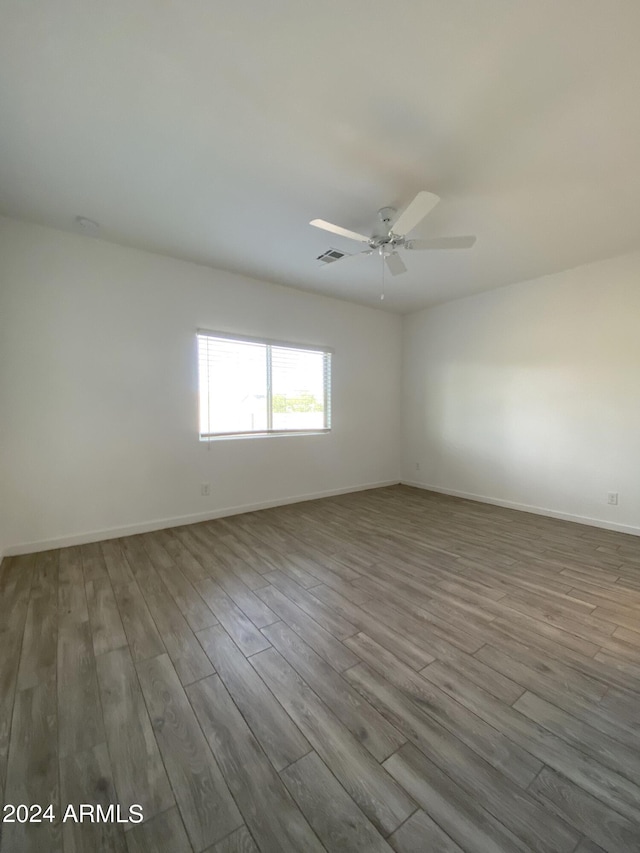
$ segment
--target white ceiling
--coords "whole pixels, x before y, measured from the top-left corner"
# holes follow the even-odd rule
[[[405,253],[409,273],[389,281],[383,307],[402,312],[640,247],[640,3],[636,0],[345,0],[107,0],[0,0],[0,213],[71,230],[78,213],[101,222],[103,238],[367,304],[379,305],[380,260],[371,256],[322,267],[315,257],[330,246],[353,251],[358,245],[308,226],[309,219],[320,217],[361,232],[370,233],[381,205],[404,206],[420,188],[437,193],[444,199],[413,236],[477,233],[478,241],[472,251]]]

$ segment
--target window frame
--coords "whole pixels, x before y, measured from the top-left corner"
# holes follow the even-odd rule
[[[281,436],[326,435],[332,431],[332,376],[333,348],[326,346],[277,340],[198,328],[196,332],[196,343],[198,367],[198,410],[200,423],[202,402],[200,389],[202,380],[200,373],[200,338],[205,337],[222,340],[260,345],[266,347],[266,366],[267,430],[201,433],[198,427],[199,442],[207,442],[221,440],[255,438],[268,438]],[[323,403],[324,427],[309,429],[273,429],[272,350],[275,347],[323,354]]]

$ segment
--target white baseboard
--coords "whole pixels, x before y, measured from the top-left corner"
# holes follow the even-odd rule
[[[349,487],[255,503],[217,509],[199,513],[143,522],[116,528],[111,528],[67,535],[46,540],[29,542],[7,547],[3,556],[19,555],[83,544],[200,522],[248,512],[344,494],[395,485],[399,483],[398,479],[358,485]]]
[[[640,527],[618,523],[606,520],[560,512],[552,509],[525,504],[477,494],[460,491],[408,480],[401,480],[401,484],[414,487],[433,492],[493,505],[581,524],[625,533],[636,536],[640,536]]]
[[[410,480],[389,480],[268,501],[223,508],[211,511],[150,521],[114,528],[103,529],[57,537],[47,540],[29,542],[7,547],[0,556],[0,563],[3,557],[30,553],[82,544],[210,520],[258,510],[355,492],[401,484],[429,491],[549,517],[634,535],[640,537],[640,527],[556,511],[551,509],[441,487]]]

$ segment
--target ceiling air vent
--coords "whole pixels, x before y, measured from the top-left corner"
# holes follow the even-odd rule
[[[346,253],[335,249],[331,247],[316,258],[323,263],[332,263],[345,257]]]

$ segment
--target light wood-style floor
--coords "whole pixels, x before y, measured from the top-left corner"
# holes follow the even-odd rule
[[[73,851],[299,853],[396,850],[400,853],[530,851],[626,853],[640,850],[640,539],[396,486],[95,544],[6,559],[0,571],[0,784],[6,803],[54,804],[56,823],[3,825],[2,853]],[[142,805],[145,821],[138,825],[59,822],[66,804],[120,804],[125,818],[131,803]]]

